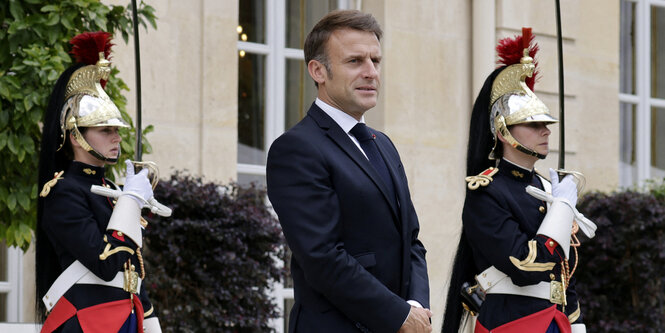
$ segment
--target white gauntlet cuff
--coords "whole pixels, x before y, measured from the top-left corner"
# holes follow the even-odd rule
[[[152,317],[150,318],[144,319],[143,323],[144,333],[160,333],[162,332],[161,327],[159,321],[157,317]]]
[[[131,239],[140,249],[142,246],[142,235],[140,221],[141,213],[141,209],[135,200],[125,195],[121,195],[118,199],[116,203],[108,225],[106,230],[115,230],[123,233]]]
[[[574,219],[574,212],[570,204],[565,199],[555,198],[552,203],[537,232],[537,234],[543,235],[553,239],[561,246],[565,254],[565,257],[568,258],[569,254],[570,243],[573,219]]]
[[[585,324],[575,324],[571,325],[571,333],[586,333],[586,329]]]

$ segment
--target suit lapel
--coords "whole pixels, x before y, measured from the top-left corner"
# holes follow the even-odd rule
[[[393,204],[394,200],[390,200],[389,196],[389,192],[385,184],[376,170],[371,165],[367,159],[349,137],[348,134],[343,131],[339,125],[315,104],[312,105],[308,113],[333,141],[355,162],[374,183],[380,190],[383,195],[384,199],[388,202],[395,217],[399,219],[397,207]],[[394,172],[395,171],[391,170],[391,175],[395,180]]]
[[[391,157],[388,153],[392,148],[392,147],[387,140],[383,140],[381,135],[377,135],[377,140],[375,140],[379,151],[387,165],[389,172],[394,184],[397,202],[398,207],[396,207],[400,221],[404,221],[404,211],[402,208],[402,203],[407,202],[405,197],[406,193],[404,190],[407,185],[401,179],[399,172],[399,164],[398,166],[399,161]]]
[[[383,137],[377,135],[377,146],[387,165],[394,184],[397,198],[399,216],[397,228],[401,231],[402,250],[403,252],[401,270],[402,268],[401,290],[400,295],[404,298],[408,297],[408,286],[407,282],[410,278],[411,260],[410,254],[411,244],[411,235],[409,231],[410,223],[408,216],[410,206],[406,203],[410,202],[408,187],[407,183],[403,181],[399,169],[399,159],[390,158],[388,152],[395,149],[388,140],[378,139]]]

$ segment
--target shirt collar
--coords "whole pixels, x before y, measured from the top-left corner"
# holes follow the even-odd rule
[[[361,117],[360,122],[348,114],[326,103],[318,98],[316,98],[315,103],[322,110],[329,116],[341,127],[344,132],[348,134],[353,127],[358,123],[365,123],[364,116]]]

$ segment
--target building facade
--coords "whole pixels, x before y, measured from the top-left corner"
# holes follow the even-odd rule
[[[461,227],[461,212],[465,190],[465,161],[469,118],[474,99],[487,75],[496,67],[494,48],[498,39],[521,33],[521,26],[531,26],[541,49],[537,58],[542,77],[534,90],[555,115],[559,112],[555,9],[554,1],[544,0],[418,0],[198,0],[194,1],[150,0],[158,17],[158,30],[140,30],[141,49],[143,124],[153,124],[156,130],[147,136],[155,152],[143,158],[157,162],[164,175],[184,168],[209,180],[265,183],[265,159],[271,141],[302,118],[317,93],[303,62],[302,44],[308,31],[326,12],[339,8],[359,9],[374,15],[384,28],[382,72],[383,81],[378,105],[366,114],[368,124],[387,133],[397,146],[404,164],[421,227],[421,238],[427,248],[435,331],[441,325],[447,282]],[[665,130],[665,84],[665,0],[561,0],[565,79],[566,139],[566,168],[586,174],[588,190],[608,191],[637,184],[646,179],[665,176]],[[33,313],[34,254],[10,252],[0,254],[0,269],[17,274],[3,275],[8,285],[1,284],[0,321],[32,321]],[[117,37],[113,60],[131,89],[135,86],[133,44],[126,45]],[[558,126],[552,126],[551,155],[536,168],[556,167],[558,157]],[[275,286],[275,297],[287,309],[294,295],[288,284]],[[135,90],[128,93],[128,112],[135,113]],[[281,331],[286,321],[277,319],[275,326]],[[127,2],[113,0],[114,5]]]

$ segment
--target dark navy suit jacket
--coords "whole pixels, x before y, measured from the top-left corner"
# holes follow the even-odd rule
[[[389,191],[377,172],[363,154],[336,122],[313,103],[305,118],[275,141],[270,148],[267,164],[268,195],[281,223],[285,237],[292,252],[291,272],[294,282],[295,304],[290,316],[289,332],[397,332],[411,310],[406,300],[413,299],[429,309],[429,290],[424,247],[418,239],[419,225],[411,200],[406,177],[397,150],[385,134],[372,129],[379,150],[386,162],[395,186],[397,203],[389,199]]]

